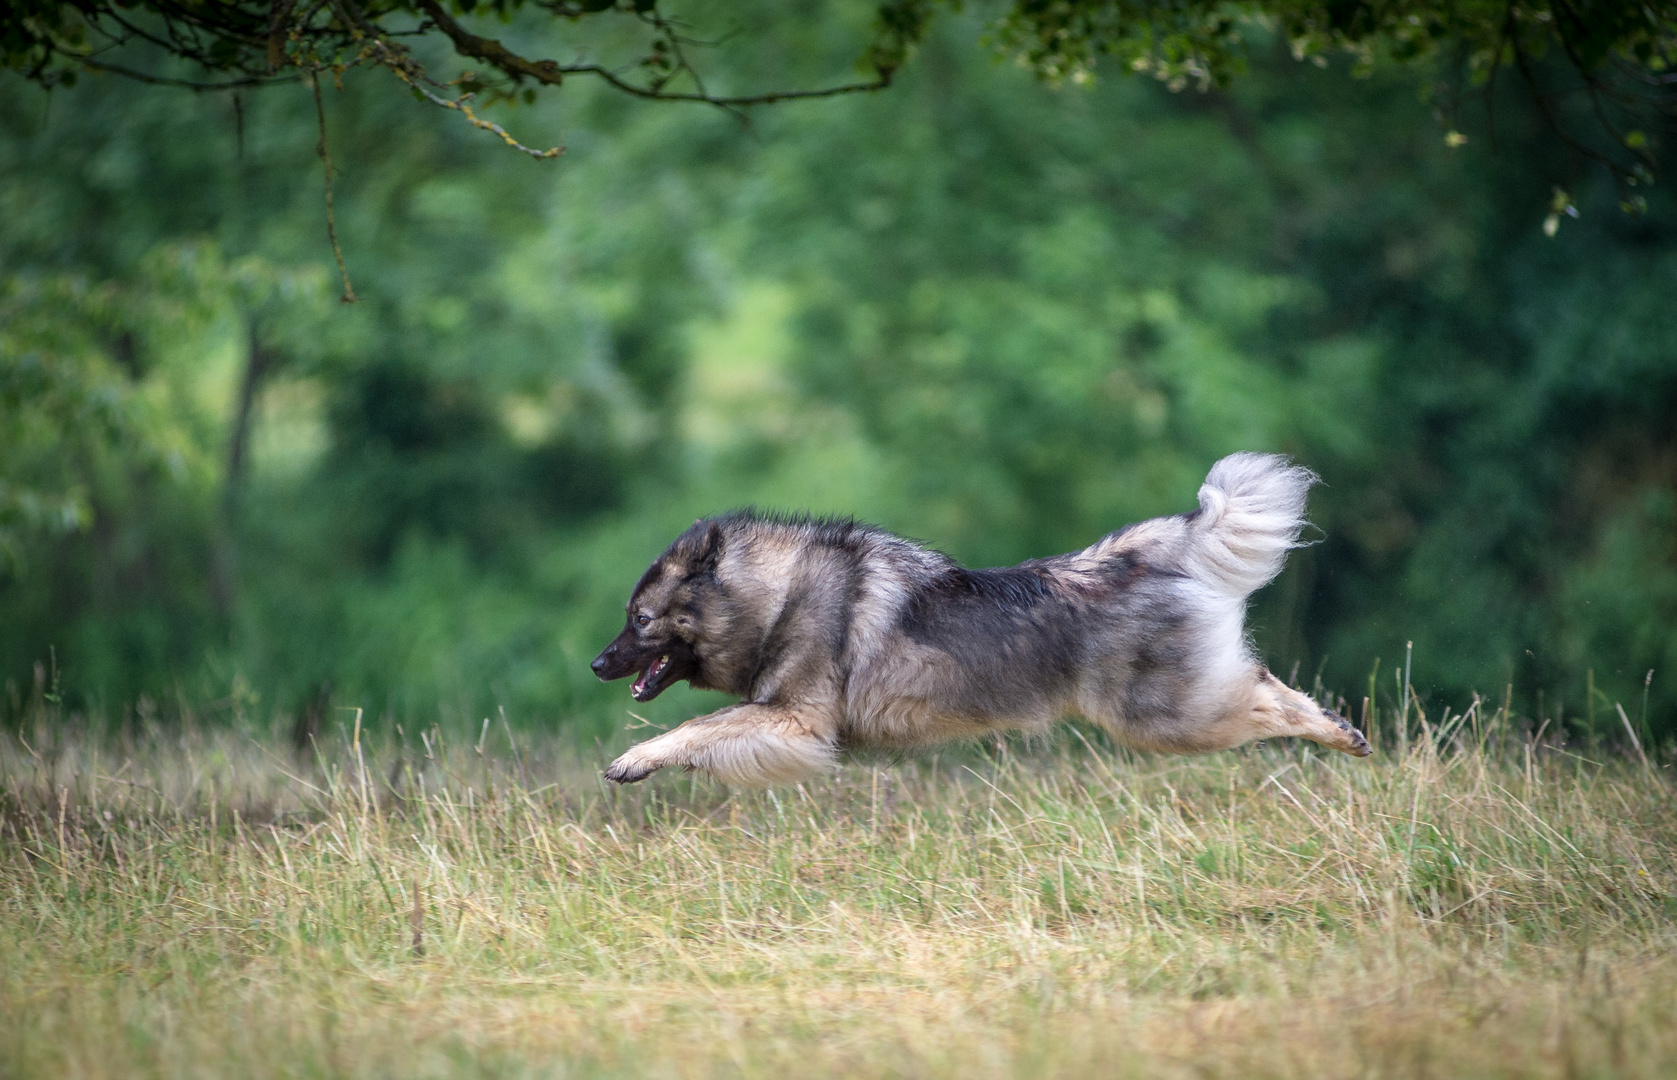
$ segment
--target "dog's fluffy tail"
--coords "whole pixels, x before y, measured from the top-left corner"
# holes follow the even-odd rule
[[[1308,490],[1318,479],[1315,474],[1279,455],[1245,452],[1229,455],[1214,465],[1198,493],[1199,511],[1190,517],[1190,574],[1219,594],[1240,601],[1278,576],[1289,550],[1300,546]]]

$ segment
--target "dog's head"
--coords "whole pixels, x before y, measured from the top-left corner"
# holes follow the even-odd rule
[[[650,566],[637,585],[629,601],[625,628],[593,661],[590,668],[605,682],[639,672],[630,692],[637,701],[651,701],[669,685],[686,678],[700,684],[703,664],[697,649],[701,627],[701,610],[705,593],[714,585],[716,563],[722,547],[723,529],[717,522],[700,520],[686,531]]]

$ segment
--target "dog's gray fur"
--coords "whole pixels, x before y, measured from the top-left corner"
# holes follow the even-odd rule
[[[1275,678],[1252,656],[1243,629],[1247,596],[1276,576],[1300,535],[1312,472],[1271,454],[1239,453],[1216,462],[1200,491],[1197,511],[1130,525],[1081,551],[1001,569],[966,570],[942,554],[877,529],[847,521],[738,512],[694,523],[645,573],[629,601],[627,627],[592,665],[606,680],[640,672],[633,696],[648,701],[674,680],[738,695],[742,701],[633,747],[605,770],[607,778],[628,784],[670,765],[705,771],[733,785],[788,783],[831,767],[845,747],[905,748],[1013,729],[1042,729],[1068,713],[1083,715],[1129,746],[1180,753],[1211,751],[1263,738],[1297,735],[1360,757],[1369,745],[1346,721]]]

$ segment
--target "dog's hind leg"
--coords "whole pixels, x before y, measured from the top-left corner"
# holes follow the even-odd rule
[[[605,778],[621,784],[637,782],[659,769],[674,766],[703,771],[732,786],[757,787],[794,782],[834,767],[837,759],[836,724],[827,710],[816,706],[740,704],[689,721],[668,732],[631,748],[604,771]]]
[[[1235,746],[1259,739],[1275,737],[1301,737],[1353,756],[1367,757],[1372,751],[1365,737],[1344,718],[1318,704],[1307,695],[1286,685],[1266,669],[1258,668],[1250,699],[1250,709],[1227,717],[1213,728],[1216,732],[1230,738],[1223,746]]]
[[[1364,736],[1342,717],[1322,707],[1306,695],[1285,685],[1265,668],[1257,667],[1245,699],[1211,722],[1173,733],[1173,739],[1158,741],[1155,748],[1194,753],[1230,748],[1261,739],[1299,736],[1353,756],[1368,756],[1372,751]]]

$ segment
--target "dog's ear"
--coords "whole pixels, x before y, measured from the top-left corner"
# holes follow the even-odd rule
[[[714,572],[722,551],[723,543],[723,531],[721,526],[715,519],[705,523],[702,519],[695,522],[695,528],[705,526],[697,548],[697,556],[695,560],[695,569],[707,573]]]
[[[672,553],[677,558],[681,573],[685,576],[712,574],[721,554],[724,542],[723,527],[717,521],[700,518],[680,535],[672,547]]]

